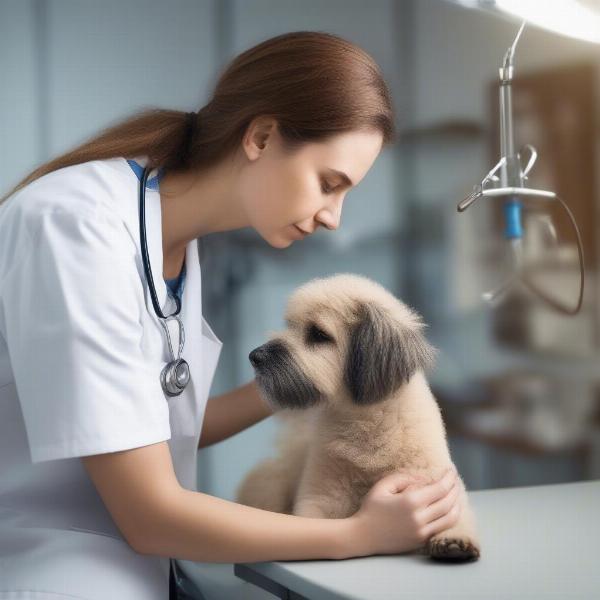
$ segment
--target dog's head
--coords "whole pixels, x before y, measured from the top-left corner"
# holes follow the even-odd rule
[[[270,403],[280,408],[307,408],[322,402],[351,402],[355,405],[368,405],[388,400],[401,387],[406,384],[417,370],[428,368],[433,362],[436,351],[426,340],[422,331],[425,326],[419,315],[376,282],[366,277],[353,274],[337,274],[326,278],[316,278],[298,288],[290,297],[285,313],[286,331],[273,333],[268,342],[252,351],[248,357],[254,367],[257,383]]]

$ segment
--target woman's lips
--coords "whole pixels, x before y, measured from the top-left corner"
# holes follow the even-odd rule
[[[301,229],[294,225],[295,229],[299,232],[302,237],[304,237],[308,235],[309,234],[305,232],[301,230]]]
[[[306,231],[302,231],[298,225],[294,225],[294,226],[302,235],[303,236],[308,235],[308,232]]]

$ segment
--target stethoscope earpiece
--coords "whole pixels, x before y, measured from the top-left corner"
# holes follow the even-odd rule
[[[175,298],[177,308],[172,315],[165,316],[159,306],[148,254],[145,223],[145,192],[146,182],[150,172],[145,166],[140,182],[139,209],[140,237],[145,275],[149,286],[154,309],[166,334],[172,359],[161,371],[160,378],[162,389],[169,396],[177,396],[185,389],[190,379],[189,365],[181,356],[185,340],[185,334],[183,324],[178,315],[181,309],[181,303],[178,297]],[[179,326],[179,349],[177,357],[174,356],[170,333],[167,324],[168,319],[175,319]]]

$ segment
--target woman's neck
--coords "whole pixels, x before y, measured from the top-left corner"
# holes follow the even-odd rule
[[[246,215],[242,211],[241,203],[236,192],[236,179],[232,168],[226,163],[198,173],[165,173],[161,179],[159,187],[161,206],[163,250],[163,272],[167,279],[177,275],[181,269],[185,255],[186,246],[190,241],[211,233],[236,229],[248,226]]]

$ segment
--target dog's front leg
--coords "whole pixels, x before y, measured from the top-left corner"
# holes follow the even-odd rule
[[[329,510],[330,502],[324,494],[321,487],[317,488],[316,483],[311,476],[310,471],[305,468],[300,479],[293,505],[292,514],[299,516],[314,518],[329,518]]]
[[[290,515],[294,492],[294,482],[287,465],[279,458],[269,458],[257,465],[249,472],[245,476],[236,490],[236,502],[249,506],[273,512],[286,513]]]
[[[313,518],[330,518],[326,512],[322,502],[314,499],[303,498],[294,503],[293,514],[299,516]]]
[[[294,503],[293,514],[299,516],[315,518],[344,518],[352,515],[358,508],[352,509],[346,498],[338,496],[336,501],[334,495],[325,493],[317,494],[303,494],[299,493]]]
[[[345,475],[336,471],[332,463],[321,463],[309,456],[300,479],[294,502],[293,515],[317,518],[346,518],[355,513],[360,507],[360,500],[361,494]]]
[[[480,545],[477,534],[475,517],[469,502],[464,483],[459,479],[462,489],[460,498],[461,508],[459,519],[455,525],[432,536],[426,544],[426,552],[431,558],[441,560],[477,560],[480,556]]]

